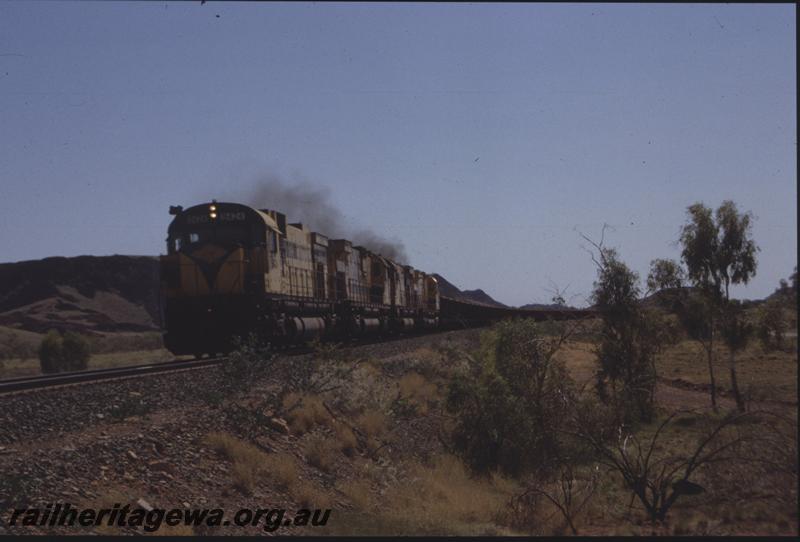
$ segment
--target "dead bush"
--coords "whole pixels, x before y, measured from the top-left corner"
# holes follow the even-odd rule
[[[357,510],[365,511],[370,508],[373,500],[373,496],[368,483],[363,480],[348,480],[336,486],[351,502]]]
[[[334,440],[320,436],[314,436],[305,444],[305,452],[308,462],[319,469],[328,472],[332,469],[336,458],[337,444]]]
[[[290,427],[294,433],[299,435],[310,431],[314,426],[319,425],[327,426],[331,418],[325,407],[321,398],[315,395],[302,394],[294,392],[287,395],[284,399],[283,406],[286,411]]]
[[[298,472],[295,457],[287,453],[275,453],[267,456],[264,462],[264,470],[268,478],[278,485],[280,488],[291,489],[294,484],[296,484],[298,477]]]
[[[268,454],[251,444],[224,433],[215,432],[207,435],[205,441],[210,448],[227,459],[232,463],[231,472],[234,486],[244,494],[250,494],[260,481],[268,480],[285,489],[291,489],[297,480],[297,467],[294,457],[286,453]]]
[[[312,509],[323,509],[330,508],[332,504],[332,499],[323,491],[317,488],[307,480],[298,484],[296,488],[293,492],[293,496],[297,501],[301,508]]]
[[[387,425],[387,418],[383,413],[376,411],[369,411],[361,414],[358,418],[356,424],[368,437],[376,437],[381,435],[386,431]]]
[[[355,452],[358,446],[357,438],[351,429],[345,425],[340,423],[336,427],[336,438],[341,452],[348,456],[352,456]]]

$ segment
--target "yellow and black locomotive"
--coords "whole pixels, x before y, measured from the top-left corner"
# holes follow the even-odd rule
[[[440,305],[439,289],[435,278],[409,266],[400,264],[343,239],[333,240],[298,223],[287,223],[286,216],[276,210],[256,209],[242,204],[213,202],[186,208],[172,206],[169,211],[174,217],[168,229],[167,254],[161,257],[161,267],[166,347],[175,354],[195,354],[228,352],[235,337],[254,333],[272,342],[293,343],[320,337],[394,333],[438,327]]]

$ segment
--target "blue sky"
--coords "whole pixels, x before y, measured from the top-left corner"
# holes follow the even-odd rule
[[[598,238],[604,222],[611,225],[605,241],[644,276],[651,258],[679,256],[675,243],[687,206],[699,200],[714,208],[727,198],[756,215],[754,235],[761,248],[758,274],[749,286],[733,290],[740,297],[767,296],[796,264],[796,34],[794,5],[343,4],[91,3],[5,2],[0,11],[0,262],[83,254],[157,254],[163,251],[169,204],[189,205],[245,192],[266,176],[328,188],[332,202],[356,228],[368,228],[402,241],[414,267],[442,274],[461,288],[481,288],[509,305],[548,300],[554,283],[583,305],[596,275],[579,233]]]

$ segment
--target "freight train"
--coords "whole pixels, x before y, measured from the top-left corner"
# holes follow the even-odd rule
[[[165,329],[164,344],[172,353],[196,355],[226,353],[233,347],[235,337],[254,334],[271,343],[288,344],[318,339],[401,334],[444,327],[478,325],[509,316],[572,318],[588,316],[586,311],[521,311],[469,303],[441,296],[437,280],[431,275],[389,259],[344,239],[332,239],[299,223],[288,223],[285,215],[277,210],[258,209],[242,204],[214,201],[186,208],[171,205],[170,214],[174,216],[168,228],[167,253],[159,258]]]

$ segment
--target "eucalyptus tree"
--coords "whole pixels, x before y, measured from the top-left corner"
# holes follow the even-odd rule
[[[739,305],[730,303],[730,286],[734,284],[747,284],[755,274],[757,266],[756,253],[760,250],[752,238],[753,215],[749,212],[740,213],[733,201],[725,200],[715,212],[701,203],[695,203],[687,208],[687,221],[681,229],[680,240],[682,247],[681,257],[686,267],[688,277],[702,296],[702,306],[694,307],[690,314],[686,314],[689,332],[699,339],[706,351],[711,383],[711,394],[712,404],[716,409],[715,385],[713,362],[715,333],[719,327],[724,330],[723,339],[730,350],[729,367],[732,385],[737,404],[741,410],[745,407],[737,384],[734,352],[741,348],[752,328],[742,324]]]

